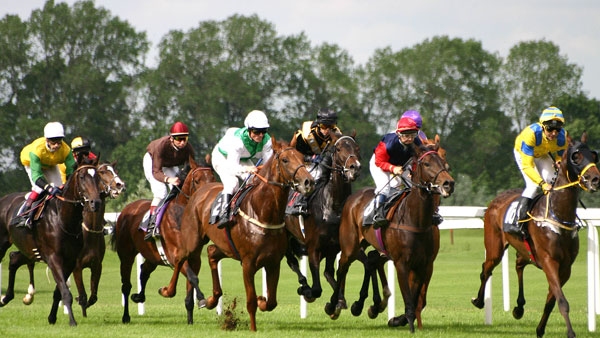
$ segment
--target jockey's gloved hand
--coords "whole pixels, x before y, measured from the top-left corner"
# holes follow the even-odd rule
[[[61,189],[51,184],[49,184],[45,186],[44,189],[49,195],[54,196],[61,194]]]
[[[312,162],[317,164],[321,162],[322,161],[322,157],[319,155],[314,155],[312,158]]]

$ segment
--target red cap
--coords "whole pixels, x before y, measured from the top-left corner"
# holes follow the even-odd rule
[[[184,123],[180,122],[175,122],[171,128],[170,131],[170,135],[173,136],[185,135],[189,135],[189,132],[188,128]]]
[[[398,122],[396,132],[403,133],[417,132],[419,129],[415,121],[412,119],[408,117],[402,117]]]

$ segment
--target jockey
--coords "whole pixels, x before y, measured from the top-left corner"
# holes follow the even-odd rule
[[[418,134],[419,139],[424,142],[428,139],[425,133],[421,130],[422,126],[422,118],[419,112],[415,110],[408,110],[403,113],[401,117],[407,117],[413,120],[416,124],[419,129]]]
[[[146,220],[147,224],[147,233],[144,240],[148,240],[155,236],[160,235],[156,226],[156,214],[157,208],[161,201],[167,196],[168,190],[183,183],[177,175],[181,166],[188,162],[190,156],[194,158],[194,152],[192,146],[188,143],[189,131],[187,126],[181,122],[175,122],[170,129],[169,135],[151,141],[147,147],[147,151],[143,158],[143,167],[145,176],[150,184],[153,197],[150,207],[150,217]]]
[[[37,139],[22,149],[20,157],[21,162],[24,167],[32,185],[32,189],[24,205],[18,214],[22,215],[27,213],[31,207],[33,203],[43,191],[53,196],[62,193],[59,187],[63,184],[59,165],[64,163],[66,167],[66,173],[68,177],[74,172],[76,165],[72,152],[68,145],[64,141],[64,129],[62,124],[58,122],[49,122],[44,128],[44,136]],[[21,223],[26,217],[17,217],[11,224],[16,224]],[[29,226],[31,220],[27,218],[25,224]]]
[[[257,110],[253,110],[246,116],[243,128],[229,128],[212,151],[212,161],[213,167],[219,176],[223,185],[223,189],[222,193],[224,198],[221,208],[219,218],[218,228],[222,228],[231,224],[230,217],[230,202],[234,193],[239,187],[239,179],[244,179],[257,172],[257,168],[252,160],[261,158],[264,163],[268,161],[273,154],[271,137],[268,133],[269,124],[268,119],[264,112]]]
[[[78,166],[84,163],[88,163],[96,159],[97,157],[91,150],[91,146],[90,141],[86,138],[79,136],[74,138],[71,142],[71,149],[75,160]],[[66,167],[63,163],[59,165],[61,171],[62,181],[66,183]]]
[[[337,126],[337,115],[333,110],[326,108],[321,108],[317,114],[317,119],[314,121],[305,121],[302,126],[302,129],[296,131],[292,138],[290,145],[295,148],[304,155],[308,170],[317,182],[322,175],[322,171],[318,164],[323,160],[321,154],[331,139],[331,133],[341,134],[340,130]],[[308,215],[307,196],[301,194],[295,193],[296,197],[293,210],[293,215]]]
[[[401,117],[397,124],[397,128],[395,132],[384,135],[376,147],[370,161],[370,171],[376,186],[375,191],[375,204],[374,229],[387,225],[387,220],[384,213],[384,205],[387,197],[392,189],[404,184],[401,177],[404,171],[402,167],[413,157],[414,151],[411,144],[421,145],[421,141],[417,136],[419,130],[415,121],[408,117]]]
[[[556,177],[556,172],[554,168],[555,162],[559,162],[568,145],[567,138],[567,131],[563,128],[565,121],[562,111],[556,107],[551,106],[543,110],[538,122],[527,126],[516,138],[514,148],[514,156],[518,167],[525,181],[525,187],[519,200],[515,215],[516,233],[523,233],[522,228],[523,222],[529,218],[527,213],[533,199],[540,187],[545,194],[552,190],[552,183]]]

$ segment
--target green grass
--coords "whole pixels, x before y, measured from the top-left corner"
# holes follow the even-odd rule
[[[118,257],[114,252],[107,250],[100,287],[98,303],[89,309],[87,318],[82,317],[80,306],[74,305],[75,317],[79,325],[73,328],[68,325],[68,319],[60,308],[57,324],[49,325],[47,321],[54,286],[46,278],[45,265],[39,264],[36,270],[37,290],[34,303],[27,307],[21,301],[27,286],[26,267],[19,270],[17,277],[16,297],[11,303],[0,309],[0,337],[95,337],[99,336],[122,337],[176,337],[208,336],[215,337],[247,337],[249,320],[245,308],[245,296],[239,262],[229,259],[223,261],[224,278],[223,285],[225,306],[236,298],[242,327],[232,332],[220,329],[221,320],[214,311],[195,309],[195,325],[186,325],[186,314],[183,302],[185,289],[184,280],[180,279],[178,293],[173,299],[165,299],[157,294],[158,288],[167,284],[171,274],[170,268],[158,267],[149,281],[147,290],[146,315],[137,315],[137,304],[131,303],[131,324],[121,324],[122,313]],[[434,273],[428,294],[428,304],[423,313],[424,329],[415,333],[419,337],[512,337],[535,336],[535,329],[542,313],[548,287],[543,272],[531,266],[525,269],[525,294],[527,302],[523,319],[518,321],[512,318],[512,314],[503,310],[501,278],[501,267],[497,267],[493,281],[493,325],[484,325],[484,311],[475,308],[470,302],[479,288],[479,274],[484,255],[482,230],[454,230],[452,245],[450,231],[443,230],[440,253],[435,263]],[[282,261],[282,272],[278,290],[278,307],[272,312],[257,312],[258,332],[251,335],[257,337],[393,337],[409,334],[407,327],[387,328],[387,312],[372,320],[367,317],[365,309],[360,317],[353,317],[349,310],[344,311],[338,320],[333,321],[324,313],[323,308],[331,293],[330,286],[324,284],[324,296],[308,306],[308,315],[305,320],[299,317],[299,298],[296,294],[296,277]],[[586,233],[581,231],[581,252],[573,268],[572,278],[563,289],[570,304],[570,316],[578,337],[598,337],[599,332],[591,333],[587,331],[587,282]],[[356,299],[362,276],[362,266],[356,262],[350,269],[346,299],[350,304]],[[545,337],[564,337],[566,332],[564,321],[555,307],[547,326]],[[211,289],[208,267],[205,263],[200,275],[201,287],[206,295]],[[512,261],[510,270],[511,294],[511,308],[515,305],[516,291],[516,277]],[[8,281],[8,259],[4,259],[2,269],[2,292],[4,295]],[[403,312],[402,298],[397,290],[396,315]],[[89,271],[85,270],[85,279],[89,287]],[[257,275],[257,285],[260,289],[261,278]],[[74,285],[72,291],[76,297]]]

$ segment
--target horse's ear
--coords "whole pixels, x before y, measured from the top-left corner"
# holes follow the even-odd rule
[[[211,154],[209,153],[208,152],[205,156],[205,161],[207,166],[212,166],[211,158]]]
[[[190,154],[188,157],[188,161],[191,168],[196,168],[198,166],[192,155]]]
[[[434,142],[435,142],[438,147],[439,145],[441,141],[440,142],[440,138],[439,134],[436,134],[434,138]]]
[[[582,142],[580,143],[587,144],[587,131],[584,131],[582,134],[581,139],[580,141]]]
[[[350,135],[354,140],[356,136],[356,131],[357,130],[353,129]]]

